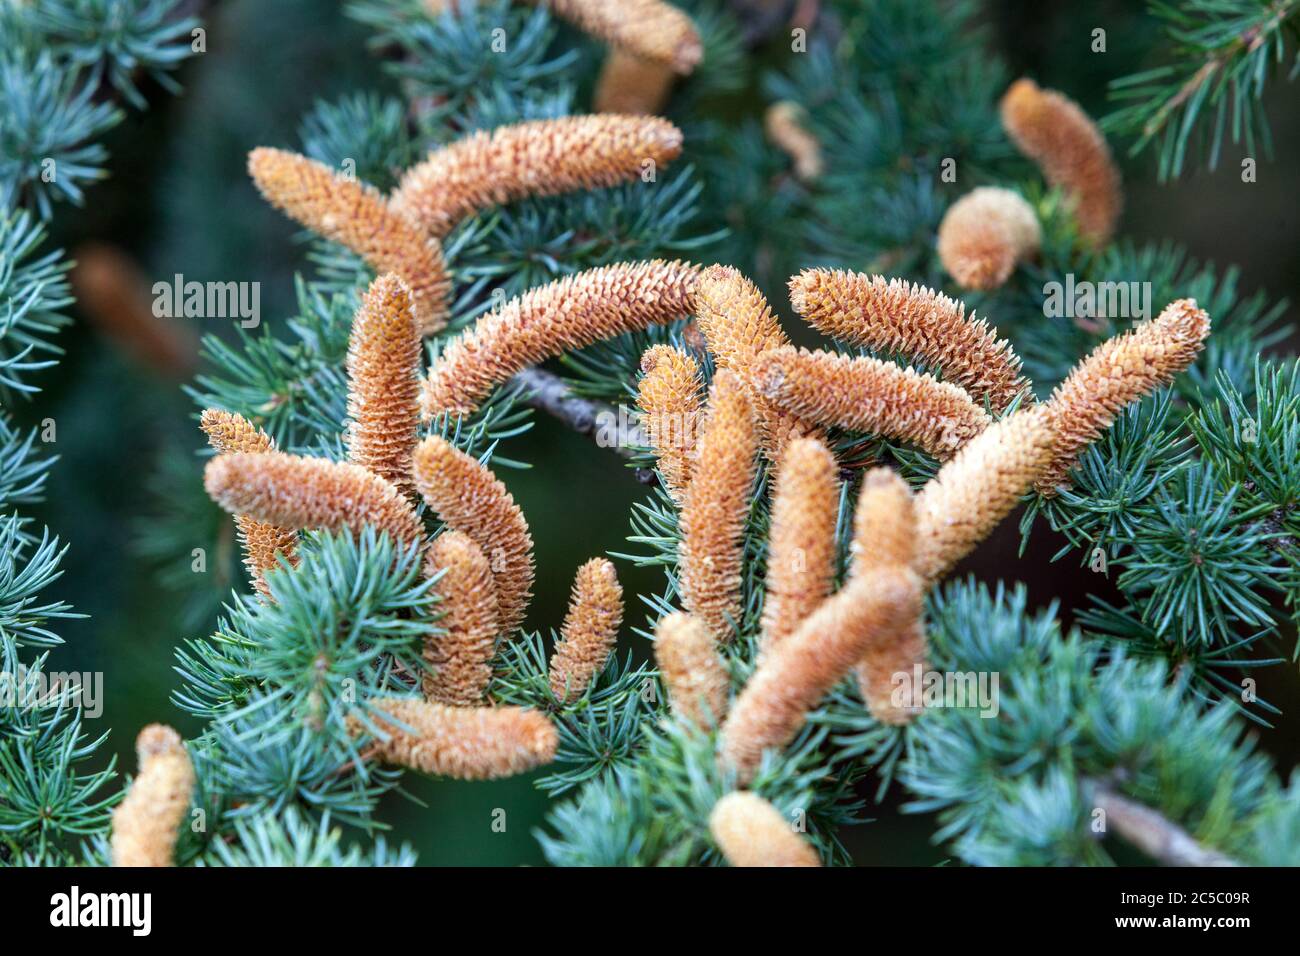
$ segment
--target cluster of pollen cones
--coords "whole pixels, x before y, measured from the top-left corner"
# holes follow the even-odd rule
[[[679,507],[679,610],[657,621],[654,648],[674,719],[690,733],[716,735],[716,760],[736,788],[717,803],[708,823],[715,842],[732,865],[817,866],[818,854],[777,807],[748,789],[765,758],[789,745],[825,694],[851,675],[869,712],[884,725],[906,726],[922,709],[894,680],[927,662],[924,595],[1031,492],[1056,495],[1079,456],[1126,406],[1165,384],[1194,360],[1209,333],[1209,318],[1191,299],[1172,302],[1158,317],[1099,345],[1044,402],[1038,402],[1011,345],[956,299],[898,279],[818,268],[789,280],[795,313],[852,352],[795,348],[757,286],[732,267],[660,260],[615,264],[567,276],[508,301],[447,344],[426,372],[421,339],[446,327],[452,285],[440,243],[462,220],[498,203],[628,182],[680,155],[682,133],[652,113],[676,76],[691,72],[702,54],[691,20],[659,0],[549,0],[554,11],[611,45],[597,101],[615,112],[521,123],[467,136],[408,169],[389,196],[305,157],[265,147],[251,152],[248,171],[268,201],[308,228],[355,251],[379,274],[362,298],[350,333],[345,461],[285,453],[256,423],[219,408],[205,411],[200,424],[216,454],[205,468],[205,489],[234,519],[257,602],[276,602],[277,582],[300,567],[299,536],[305,530],[381,535],[418,556],[438,598],[409,696],[374,697],[355,706],[345,723],[367,758],[465,780],[522,773],[554,759],[559,735],[548,713],[492,701],[493,657],[524,623],[534,584],[533,540],[524,514],[490,469],[430,426],[477,411],[497,388],[528,367],[599,341],[695,316],[695,338],[649,348],[642,358],[637,400],[665,490]],[[1119,185],[1103,139],[1074,103],[1021,80],[1005,96],[1001,112],[1010,137],[1071,200],[1084,238],[1105,242],[1119,212]],[[114,817],[112,856],[118,865],[169,865],[195,779],[188,751],[172,729],[152,724],[137,741],[140,771]],[[1032,207],[1007,190],[979,189],[952,206],[939,233],[939,255],[962,287],[991,288],[1038,248],[1039,226]],[[613,651],[625,607],[613,564],[599,557],[580,567],[547,675],[548,710],[559,711],[587,695]],[[889,467],[847,468],[832,451],[841,435],[908,445],[939,460],[936,475],[916,490]],[[745,619],[746,542],[758,488],[772,488],[761,620]],[[769,135],[790,153],[800,179],[816,179],[822,157],[795,104],[780,104],[768,119]],[[757,667],[736,690],[722,649],[756,631]],[[848,566],[840,568],[839,502],[856,493]],[[426,0],[432,11],[456,16],[456,0]]]

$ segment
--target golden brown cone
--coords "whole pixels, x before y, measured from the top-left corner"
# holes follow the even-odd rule
[[[559,738],[552,722],[540,712],[513,706],[493,707],[456,707],[410,698],[378,698],[369,700],[371,722],[390,739],[375,737],[365,752],[385,763],[461,780],[497,779],[523,773],[553,761]],[[357,736],[366,731],[360,719],[354,716],[348,719],[350,732]]]
[[[658,465],[667,491],[680,503],[690,478],[700,419],[702,413],[700,396],[701,382],[699,365],[693,358],[681,350],[665,345],[656,345],[646,350],[640,363],[644,374],[639,384],[638,401],[649,442],[658,459]]]
[[[426,576],[441,575],[435,586],[442,616],[437,623],[442,633],[430,633],[425,640],[423,657],[431,669],[423,675],[422,688],[426,699],[453,706],[474,706],[482,704],[492,675],[491,663],[499,627],[496,588],[489,563],[479,546],[467,535],[458,531],[446,531],[435,539],[427,553]]]
[[[717,651],[716,643],[706,627],[696,618],[683,612],[675,612],[660,619],[655,629],[654,646],[656,661],[663,679],[673,713],[681,719],[698,727],[704,727],[719,724],[725,716],[730,683],[725,666]]]
[[[552,11],[590,35],[643,58],[666,64],[682,75],[690,74],[703,57],[703,47],[695,27],[688,16],[673,6],[660,0],[543,0]]]
[[[1010,513],[1051,461],[1056,438],[1046,407],[1036,406],[1018,411],[996,423],[965,447],[924,486],[916,498],[918,532],[916,569],[928,583],[937,580],[988,535],[997,524]]]
[[[911,568],[915,561],[917,526],[913,496],[904,478],[887,468],[875,468],[865,474],[855,514],[850,575],[852,579],[890,568]],[[909,698],[894,699],[894,675],[907,674],[910,680],[915,665],[926,666],[927,644],[923,618],[918,604],[918,613],[913,621],[870,642],[865,653],[855,666],[856,677],[861,694],[871,713],[884,724],[899,725],[906,723],[920,710]]]
[[[899,635],[914,627],[921,614],[921,585],[918,576],[908,568],[892,567],[875,569],[850,580],[838,593],[824,601],[800,627],[760,663],[733,705],[721,733],[720,755],[744,786],[759,768],[764,751],[782,749],[799,733],[810,710],[874,647],[897,647]]]
[[[350,461],[371,471],[405,492],[411,487],[410,460],[419,422],[418,400],[422,349],[419,328],[415,322],[409,289],[399,277],[391,273],[376,278],[367,291],[352,324],[347,361],[349,382],[348,413],[350,419],[347,440]]]
[[[671,66],[641,57],[613,46],[607,54],[598,79],[593,99],[593,108],[597,113],[637,115],[651,115],[660,113],[668,101],[677,75]]]
[[[670,121],[654,117],[612,115],[586,115],[529,121],[475,133],[435,151],[404,174],[390,201],[391,207],[420,228],[442,238],[462,220],[489,207],[531,196],[547,196],[578,190],[600,189],[640,178],[648,169],[657,170],[680,156],[683,134]]]
[[[204,484],[209,496],[226,510],[285,528],[338,530],[347,529],[358,535],[368,523],[380,532],[386,532],[398,545],[407,546],[422,540],[423,531],[419,518],[405,497],[392,484],[357,465],[272,451],[260,453],[226,453],[213,458],[205,468]]]
[[[772,509],[761,649],[765,655],[791,633],[832,591],[837,556],[836,527],[840,490],[836,460],[822,442],[806,437],[788,443],[779,466]]]
[[[658,261],[621,263],[585,271],[533,289],[480,319],[474,328],[451,343],[431,369],[420,398],[425,418],[443,414],[468,414],[476,410],[493,389],[530,365],[620,334],[669,322],[691,312],[691,293],[699,267],[687,263]]]
[[[886,467],[872,468],[864,474],[854,517],[853,537],[850,546],[851,560],[850,575],[857,576],[874,568],[894,566],[910,567],[915,563],[917,528],[913,496],[905,480],[897,473]]]
[[[1111,238],[1122,207],[1121,179],[1105,139],[1094,122],[1075,102],[1058,92],[1038,87],[1032,80],[1022,78],[1011,85],[1000,102],[1002,125],[1019,150],[1037,163],[1049,184],[1062,189],[1072,201],[1081,235],[1097,246],[1104,245]]]
[[[623,592],[612,563],[603,558],[593,558],[580,567],[575,577],[566,617],[549,666],[549,685],[554,696],[561,702],[570,703],[580,698],[604,667],[615,645],[623,614]]]
[[[425,336],[434,333],[446,325],[451,284],[438,240],[421,235],[405,218],[390,209],[383,197],[372,187],[342,176],[323,164],[291,152],[263,147],[249,153],[248,170],[260,192],[271,204],[307,228],[356,252],[379,273],[395,272],[406,281],[411,291],[416,320]]]
[[[1127,332],[1108,339],[1092,351],[1055,390],[1047,406],[1057,441],[1054,459],[1035,484],[1040,494],[1054,496],[1082,451],[1108,428],[1122,409],[1172,381],[1175,376],[1193,364],[1211,330],[1210,316],[1190,298],[1172,301],[1155,319],[1139,324]]]
[[[814,327],[837,340],[883,352],[898,352],[942,370],[944,380],[964,388],[976,402],[988,401],[995,411],[1002,411],[1028,384],[1021,372],[1021,361],[1008,342],[999,338],[986,321],[967,314],[964,304],[928,288],[900,280],[838,270],[812,269],[791,278],[789,285],[793,309]]]
[[[701,272],[694,294],[696,321],[719,367],[735,372],[745,384],[761,425],[764,452],[772,462],[777,460],[785,443],[792,438],[808,434],[812,431],[792,415],[779,409],[756,387],[755,376],[758,359],[767,351],[788,346],[789,341],[763,295],[754,284],[733,267],[714,264]]]
[[[768,139],[788,155],[792,161],[796,178],[804,182],[810,182],[821,176],[824,166],[820,143],[804,126],[804,110],[797,104],[787,100],[771,104],[765,115],[765,128]]]
[[[174,864],[173,855],[179,832],[191,800],[195,777],[191,759],[178,733],[170,727],[160,724],[152,724],[145,727],[137,737],[136,748],[139,770],[121,803],[115,808],[112,818],[111,855],[114,867],[168,867]]]
[[[1032,257],[1041,245],[1041,228],[1033,208],[1015,191],[993,187],[980,187],[969,192],[948,208],[939,226],[937,248],[940,259],[945,269],[964,289],[991,290],[1003,285],[1018,264]]]
[[[249,574],[251,584],[258,593],[270,597],[264,574],[277,567],[279,556],[283,556],[292,567],[297,565],[296,547],[298,534],[297,529],[264,522],[248,515],[236,514],[234,520],[244,557],[243,562]],[[219,452],[238,452],[257,453],[275,450],[275,443],[270,436],[238,414],[216,409],[206,409],[201,416],[200,424],[212,447]]]
[[[712,836],[728,863],[734,867],[820,867],[820,861],[816,849],[794,830],[794,821],[786,818],[770,803],[756,794],[746,791],[734,791],[719,799],[710,815],[709,824]]]
[[[702,431],[694,473],[681,510],[680,584],[684,605],[706,625],[716,641],[727,642],[740,622],[744,536],[756,470],[757,433],[746,390],[735,374],[719,369],[710,388],[708,415]]]
[[[418,445],[413,457],[413,475],[416,488],[440,519],[453,529],[465,533],[478,545],[488,559],[495,580],[501,636],[509,636],[523,621],[529,604],[534,576],[533,543],[526,519],[507,489],[489,469],[439,436],[429,436]]]
[[[69,276],[78,307],[113,343],[157,372],[174,380],[185,381],[192,376],[198,353],[197,339],[188,324],[177,321],[182,316],[157,313],[150,282],[138,262],[116,245],[95,241],[80,243],[73,252],[74,265]]]
[[[800,419],[913,444],[936,457],[944,460],[989,425],[991,419],[959,386],[936,380],[933,376],[867,357],[850,357],[823,351],[784,348],[768,351],[757,359],[755,380],[759,391],[777,406]]]

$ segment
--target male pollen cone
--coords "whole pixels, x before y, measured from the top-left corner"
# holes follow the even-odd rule
[[[729,678],[713,637],[698,618],[682,612],[675,612],[662,617],[656,626],[654,638],[655,658],[666,688],[672,711],[679,719],[699,727],[715,725],[725,717],[730,684]]]
[[[491,662],[494,655],[496,637],[500,631],[496,588],[488,559],[469,536],[459,531],[446,531],[435,539],[427,552],[426,576],[441,575],[435,585],[442,615],[438,622],[441,633],[430,633],[425,640],[423,656],[430,669],[423,677],[422,686],[426,699],[454,706],[474,706],[482,703],[492,676]]]
[[[371,722],[388,738],[375,737],[365,752],[385,763],[461,780],[497,779],[523,773],[553,761],[559,737],[551,721],[543,713],[514,706],[490,707],[456,707],[410,698],[378,698],[369,700]],[[349,730],[354,736],[369,732],[359,717],[348,717]]]
[[[126,796],[113,812],[110,845],[113,865],[117,867],[172,867],[175,846],[195,784],[195,774],[189,754],[177,731],[163,724],[150,724],[141,731],[136,742],[139,772],[128,789]]]
[[[588,34],[635,55],[670,66],[681,75],[689,75],[703,58],[703,46],[692,20],[679,9],[661,0],[544,0],[552,11]]]
[[[358,535],[368,523],[403,546],[422,541],[423,531],[419,518],[405,497],[390,483],[357,465],[275,452],[220,454],[207,463],[203,482],[210,497],[230,513],[243,514],[282,527],[336,531],[346,529]]]
[[[419,329],[414,318],[409,288],[397,275],[390,273],[376,278],[365,294],[351,328],[347,365],[349,382],[348,413],[351,422],[346,436],[350,460],[406,491],[411,486],[410,458],[419,422],[418,399],[422,347]]]
[[[913,627],[921,614],[921,585],[917,575],[908,568],[892,567],[873,570],[849,581],[840,591],[823,602],[795,631],[763,659],[732,706],[721,732],[720,755],[743,786],[752,780],[766,750],[779,750],[791,742],[805,723],[809,712],[874,646],[894,644],[897,635]]]
[[[915,562],[917,525],[913,496],[904,478],[887,468],[875,468],[865,474],[855,514],[850,577],[854,580],[892,568],[911,568]],[[926,668],[927,644],[923,615],[918,601],[916,617],[910,622],[901,622],[897,629],[879,632],[868,644],[855,669],[859,689],[872,715],[885,724],[900,725],[907,723],[919,712],[919,700],[895,700],[895,675],[911,675],[917,665]]]
[[[292,152],[262,147],[249,152],[248,170],[261,194],[274,206],[305,227],[356,252],[379,273],[394,272],[401,276],[411,289],[416,319],[425,335],[435,333],[447,323],[451,285],[439,241],[422,235],[403,217],[391,209],[376,189],[341,175],[325,165]]]
[[[1057,440],[1055,457],[1037,482],[1037,489],[1045,496],[1054,496],[1083,450],[1100,436],[1125,406],[1170,383],[1176,375],[1190,366],[1202,349],[1211,329],[1210,316],[1191,299],[1174,300],[1156,317],[1100,344],[1076,366],[1067,378],[1057,388],[1046,406]]]
[[[727,642],[740,621],[745,528],[756,470],[757,432],[746,391],[736,375],[720,369],[711,386],[707,420],[700,440],[694,475],[687,489],[680,517],[682,536],[680,552],[682,598],[688,610],[698,616],[718,642]]]
[[[655,452],[666,489],[674,499],[680,503],[690,479],[699,425],[702,414],[700,369],[696,360],[683,351],[667,345],[655,345],[646,350],[641,361],[643,376],[638,387],[638,401],[649,442]]]
[[[709,822],[711,835],[729,864],[734,867],[820,867],[817,851],[795,831],[792,820],[787,819],[770,803],[756,794],[748,791],[733,791],[719,800],[710,815]]]
[[[554,696],[561,702],[570,703],[582,697],[593,680],[603,669],[615,645],[623,614],[623,592],[612,563],[603,558],[593,558],[580,567],[574,580],[567,614],[549,668],[549,685]]]
[[[1061,188],[1071,199],[1081,235],[1095,246],[1105,245],[1112,235],[1122,207],[1121,178],[1104,137],[1094,121],[1073,101],[1059,92],[1040,88],[1031,79],[1023,78],[1013,83],[1004,95],[1000,105],[1002,124],[1009,137],[1021,151],[1038,165],[1049,184]]]
[[[851,357],[828,352],[789,348],[772,349],[757,358],[755,380],[763,397],[798,418],[821,425],[834,425],[849,431],[876,435],[913,444],[937,458],[945,459],[989,425],[991,418],[962,388],[911,369],[868,357]]]
[[[503,483],[486,467],[439,436],[431,435],[418,445],[413,456],[413,475],[415,486],[431,509],[452,529],[465,533],[478,545],[488,559],[496,585],[501,635],[511,635],[522,623],[529,604],[534,576],[533,541],[524,515]]]
[[[296,550],[298,533],[296,528],[277,526],[243,514],[236,514],[234,518],[238,539],[244,554],[243,562],[249,574],[252,585],[259,594],[269,597],[270,593],[264,574],[278,567],[278,559],[282,555],[291,566],[297,566]],[[238,414],[216,409],[204,409],[199,424],[208,438],[209,444],[219,452],[244,452],[255,453],[275,450],[275,444],[270,435]]]
[[[810,432],[796,417],[777,407],[756,386],[755,378],[758,360],[768,351],[789,346],[789,341],[761,291],[734,267],[714,265],[702,270],[694,294],[696,321],[719,367],[734,372],[745,385],[761,424],[764,452],[774,462],[787,441]]]
[[[1002,287],[1018,264],[1032,257],[1039,249],[1041,242],[1041,228],[1033,208],[1015,191],[993,187],[978,187],[956,201],[945,213],[938,230],[937,252],[946,271],[965,289],[986,290]]]
[[[650,115],[661,113],[669,99],[678,75],[671,66],[641,57],[617,47],[611,47],[607,53],[598,78],[592,100],[594,112],[605,114]]]
[[[478,320],[475,327],[451,342],[430,371],[421,396],[421,407],[426,419],[442,414],[463,415],[473,413],[495,388],[520,371],[539,362],[618,335],[669,322],[689,314],[698,267],[687,263],[656,260],[615,264],[581,272],[530,290]]]
[[[840,491],[837,465],[831,452],[818,439],[804,438],[789,442],[778,468],[772,511],[761,646],[764,654],[789,635],[825,599],[833,587],[837,554],[836,529]]]
[[[523,122],[475,133],[431,153],[428,158],[406,171],[390,200],[392,207],[414,224],[442,238],[462,220],[490,207],[532,196],[549,196],[573,191],[601,189],[640,178],[648,163],[655,170],[672,162],[681,154],[682,132],[672,123],[657,117],[606,114],[564,117]]]
[[[929,584],[935,581],[975,548],[1014,507],[1050,464],[1057,437],[1046,406],[1035,406],[1018,411],[999,421],[969,443],[924,486],[916,498],[917,528],[917,571]]]
[[[967,315],[964,304],[928,288],[901,280],[839,270],[807,269],[788,282],[793,309],[820,332],[840,341],[887,353],[899,353],[941,370],[945,381],[963,387],[976,402],[988,402],[996,412],[1003,410],[1028,384],[1021,372],[1021,362],[1008,341],[999,338],[986,320]]]

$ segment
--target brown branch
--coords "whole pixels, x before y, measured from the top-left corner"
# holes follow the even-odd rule
[[[516,374],[511,381],[521,390],[521,401],[531,407],[547,413],[577,433],[589,437],[601,447],[609,448],[624,459],[633,460],[641,455],[638,445],[647,445],[646,441],[623,441],[626,436],[618,435],[619,440],[609,445],[600,439],[606,423],[612,421],[621,424],[620,414],[639,435],[641,431],[626,413],[611,404],[575,395],[559,375],[531,366]],[[658,480],[652,468],[639,467],[633,470],[636,478],[642,484],[653,485]]]
[[[1242,865],[1227,855],[1203,846],[1182,828],[1151,808],[1123,796],[1101,783],[1091,783],[1090,788],[1093,805],[1104,811],[1107,829],[1113,825],[1115,833],[1153,859],[1170,866],[1198,867],[1234,867]]]

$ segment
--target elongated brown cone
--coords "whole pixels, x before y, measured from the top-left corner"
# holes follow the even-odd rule
[[[1211,330],[1211,319],[1191,298],[1172,301],[1160,315],[1098,345],[1056,389],[1046,407],[1057,439],[1054,458],[1035,484],[1041,495],[1054,496],[1082,451],[1108,428],[1122,409],[1167,384],[1194,362]]]
[[[911,443],[940,459],[949,458],[956,450],[987,427],[991,419],[960,387],[936,380],[933,376],[867,357],[849,357],[824,351],[786,348],[765,352],[756,362],[756,381],[760,392],[779,407],[801,419]]]
[[[694,25],[686,14],[662,0],[543,0],[552,11],[590,35],[640,57],[669,65],[680,75],[690,74],[703,57],[703,47]]]
[[[964,388],[976,402],[988,401],[995,411],[1002,411],[1028,384],[1021,372],[1021,361],[1007,341],[999,338],[986,321],[967,314],[963,304],[933,290],[901,280],[837,270],[808,269],[791,279],[789,285],[793,309],[818,330],[838,340],[879,351],[901,353],[942,370],[944,380]]]
[[[560,702],[573,702],[583,695],[592,681],[604,667],[615,645],[623,614],[623,595],[613,564],[602,558],[593,558],[580,567],[575,577],[567,614],[549,668],[549,682],[552,693]]]
[[[270,148],[258,148],[249,153],[248,170],[260,192],[271,204],[307,228],[356,252],[379,273],[395,272],[404,279],[411,291],[415,316],[423,334],[433,334],[446,324],[451,286],[439,242],[422,235],[405,218],[390,209],[383,197],[373,187],[348,179],[323,164],[294,153]]]
[[[734,867],[820,867],[820,860],[814,847],[795,832],[793,820],[785,817],[770,803],[752,792],[735,790],[719,800],[710,815],[709,824],[713,838],[729,864]]]
[[[421,541],[424,532],[414,509],[396,487],[358,465],[273,452],[220,454],[206,465],[204,480],[208,495],[228,512],[245,514],[277,526],[304,529],[349,530],[357,535],[368,523],[403,546]]]
[[[390,739],[375,738],[365,752],[385,763],[461,780],[497,779],[523,773],[553,761],[559,735],[548,718],[540,712],[518,707],[456,707],[410,698],[381,698],[370,700],[372,723]],[[349,728],[355,736],[366,731],[359,717],[349,717]]]
[[[937,249],[944,268],[964,289],[991,290],[1003,285],[1017,265],[1033,256],[1041,245],[1041,228],[1033,208],[1016,192],[1002,188],[980,187],[966,194],[947,210],[939,226]]]
[[[482,704],[492,675],[491,663],[499,627],[496,588],[489,563],[479,546],[467,535],[458,531],[446,531],[434,540],[427,554],[426,572],[429,577],[441,573],[435,588],[440,598],[439,608],[443,613],[438,623],[442,633],[429,635],[425,642],[423,655],[430,668],[421,681],[426,699],[453,706],[474,706]]]
[[[686,493],[680,519],[682,532],[680,585],[685,606],[702,621],[719,643],[729,641],[742,616],[741,599],[745,524],[749,511],[756,469],[757,433],[746,391],[736,375],[721,369],[715,376],[710,392],[708,415],[701,435],[694,475]]]
[[[161,724],[150,724],[137,736],[136,747],[139,771],[129,788],[126,796],[113,812],[111,843],[112,864],[117,867],[172,867],[174,850],[195,783],[194,769],[188,752],[176,730]]]
[[[579,190],[599,189],[640,178],[648,169],[654,171],[680,156],[683,135],[671,122],[653,117],[613,115],[587,115],[530,121],[474,133],[431,154],[406,172],[390,201],[393,209],[436,236],[445,236],[462,220],[489,207],[530,196],[546,196]]]
[[[268,597],[270,592],[264,576],[266,572],[277,567],[280,555],[292,566],[297,566],[296,548],[298,533],[295,528],[277,526],[243,514],[235,514],[234,519],[238,536],[244,555],[243,561],[255,590]],[[255,453],[275,450],[275,442],[264,431],[237,414],[215,409],[207,409],[202,413],[200,424],[212,447],[221,452],[242,452]]]
[[[916,574],[907,568],[894,567],[874,570],[849,581],[838,593],[824,601],[802,625],[761,662],[734,703],[721,731],[721,756],[742,785],[750,781],[761,763],[763,752],[783,748],[795,737],[806,721],[807,712],[875,646],[896,646],[899,634],[914,626],[921,613],[921,584]]]
[[[654,646],[656,661],[663,679],[673,713],[683,720],[700,727],[718,724],[725,717],[730,681],[712,636],[702,622],[689,614],[675,612],[660,619],[655,629]]]
[[[686,353],[667,345],[657,345],[646,350],[641,361],[643,376],[639,385],[638,400],[649,441],[657,456],[659,468],[667,490],[680,503],[690,478],[702,410],[700,396],[701,382],[699,364]]]
[[[1081,234],[1097,246],[1104,245],[1112,235],[1122,207],[1121,179],[1105,139],[1094,122],[1076,103],[1059,92],[1040,88],[1031,80],[1022,78],[1011,85],[1001,101],[1002,126],[1020,151],[1037,163],[1049,184],[1060,188],[1071,198]]]
[[[1050,417],[1044,405],[1021,410],[999,421],[964,448],[927,483],[916,498],[918,533],[916,569],[927,582],[935,581],[972,550],[1010,512],[1051,463],[1056,437]]]
[[[533,289],[479,320],[473,329],[450,344],[431,370],[420,399],[426,418],[441,414],[468,414],[474,411],[495,387],[530,365],[620,334],[669,322],[691,312],[691,294],[699,267],[687,263],[658,261],[622,263],[589,270]]]
[[[746,386],[762,427],[763,449],[770,460],[776,461],[786,441],[812,432],[793,415],[775,406],[756,384],[755,378],[759,358],[770,350],[789,346],[789,341],[763,295],[753,283],[731,266],[713,265],[702,271],[695,290],[694,303],[698,325],[719,367],[735,372]]]
[[[893,568],[910,568],[915,562],[917,525],[913,497],[905,481],[889,468],[877,468],[865,473],[855,516],[850,576],[854,579]],[[871,713],[882,723],[903,725],[919,712],[920,701],[906,694],[895,698],[895,675],[906,675],[910,685],[915,665],[926,669],[927,643],[923,618],[918,603],[918,614],[910,623],[901,623],[897,630],[883,633],[869,643],[866,651],[855,667],[859,689]]]
[[[820,143],[804,126],[804,112],[798,104],[788,101],[781,101],[770,106],[765,115],[765,129],[768,139],[790,157],[796,178],[804,182],[810,182],[820,177],[824,167]]]
[[[509,636],[522,623],[530,600],[534,576],[533,543],[525,517],[506,488],[489,469],[438,436],[429,436],[418,445],[413,457],[413,475],[416,488],[440,519],[453,529],[465,533],[478,545],[488,559],[495,581],[501,635]]]
[[[830,594],[834,581],[836,558],[836,527],[840,489],[835,458],[821,441],[809,438],[793,440],[787,447],[779,467],[772,510],[761,648],[765,655],[789,635]]]
[[[639,115],[651,115],[661,113],[669,98],[678,73],[668,64],[647,59],[613,46],[607,54],[599,76],[593,98],[593,109],[599,113]]]
[[[409,289],[399,277],[390,273],[377,278],[366,292],[352,325],[347,362],[349,380],[348,411],[351,422],[347,436],[350,461],[364,467],[406,492],[411,486],[410,460],[419,421],[418,400],[422,348],[419,329],[414,319]]]

